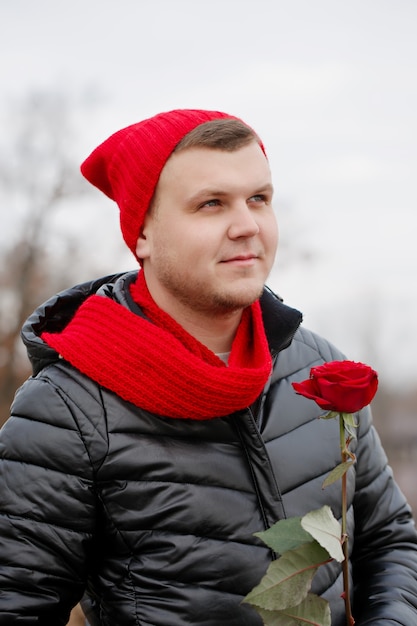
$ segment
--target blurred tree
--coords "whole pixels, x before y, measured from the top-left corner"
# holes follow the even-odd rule
[[[78,173],[78,167],[71,155],[71,148],[74,144],[73,126],[70,113],[70,104],[64,95],[53,93],[39,93],[30,95],[14,108],[7,126],[11,137],[11,145],[0,150],[0,200],[2,204],[3,223],[0,252],[0,425],[7,417],[14,392],[29,372],[29,365],[20,341],[20,331],[22,324],[33,308],[49,295],[67,284],[71,265],[63,259],[73,259],[77,249],[64,227],[57,228],[56,216],[64,202],[75,199],[89,191],[87,186]],[[51,262],[51,248],[59,246],[60,254],[54,254]]]

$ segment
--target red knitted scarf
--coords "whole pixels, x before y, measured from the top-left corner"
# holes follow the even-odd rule
[[[146,320],[109,298],[93,295],[86,299],[64,330],[58,333],[43,332],[41,338],[75,367],[98,383],[114,392],[122,398],[145,410],[167,417],[201,420],[227,415],[251,405],[261,393],[270,375],[272,364],[264,329],[259,301],[245,309],[232,346],[228,366],[212,352],[194,338],[155,304],[147,288],[143,273],[139,271],[138,280],[131,287],[132,297],[151,321]]]

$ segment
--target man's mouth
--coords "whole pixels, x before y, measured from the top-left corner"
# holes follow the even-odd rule
[[[230,264],[234,264],[238,265],[247,266],[253,265],[258,257],[254,254],[240,254],[242,255],[238,255],[231,257],[230,257],[222,261],[222,263]]]

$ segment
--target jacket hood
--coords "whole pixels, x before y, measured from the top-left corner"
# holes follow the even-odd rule
[[[43,341],[40,336],[44,331],[53,332],[59,332],[67,325],[83,301],[91,295],[97,293],[106,286],[109,285],[109,296],[112,290],[112,285],[123,274],[114,274],[80,284],[60,292],[55,295],[42,304],[28,317],[21,330],[21,337],[24,344],[35,375],[46,366],[60,358],[57,352]]]
[[[22,328],[21,335],[24,344],[35,375],[42,369],[60,358],[58,353],[41,339],[41,333],[46,332],[58,332],[64,329],[82,303],[90,296],[94,294],[109,297],[120,303],[139,315],[143,315],[139,307],[132,299],[128,288],[129,284],[135,280],[137,275],[136,270],[128,273],[120,273],[106,276],[80,284],[60,292],[49,299],[37,308],[28,318]],[[282,300],[266,286],[260,300],[267,339],[272,353],[274,354],[289,346],[293,337],[302,320],[302,314],[297,310],[283,304]]]

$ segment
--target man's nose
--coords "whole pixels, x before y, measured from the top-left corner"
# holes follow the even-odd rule
[[[228,231],[228,235],[231,239],[235,239],[243,237],[252,237],[259,233],[259,226],[256,218],[256,214],[254,210],[250,208],[246,202],[242,201],[234,205],[231,211],[231,222]]]

